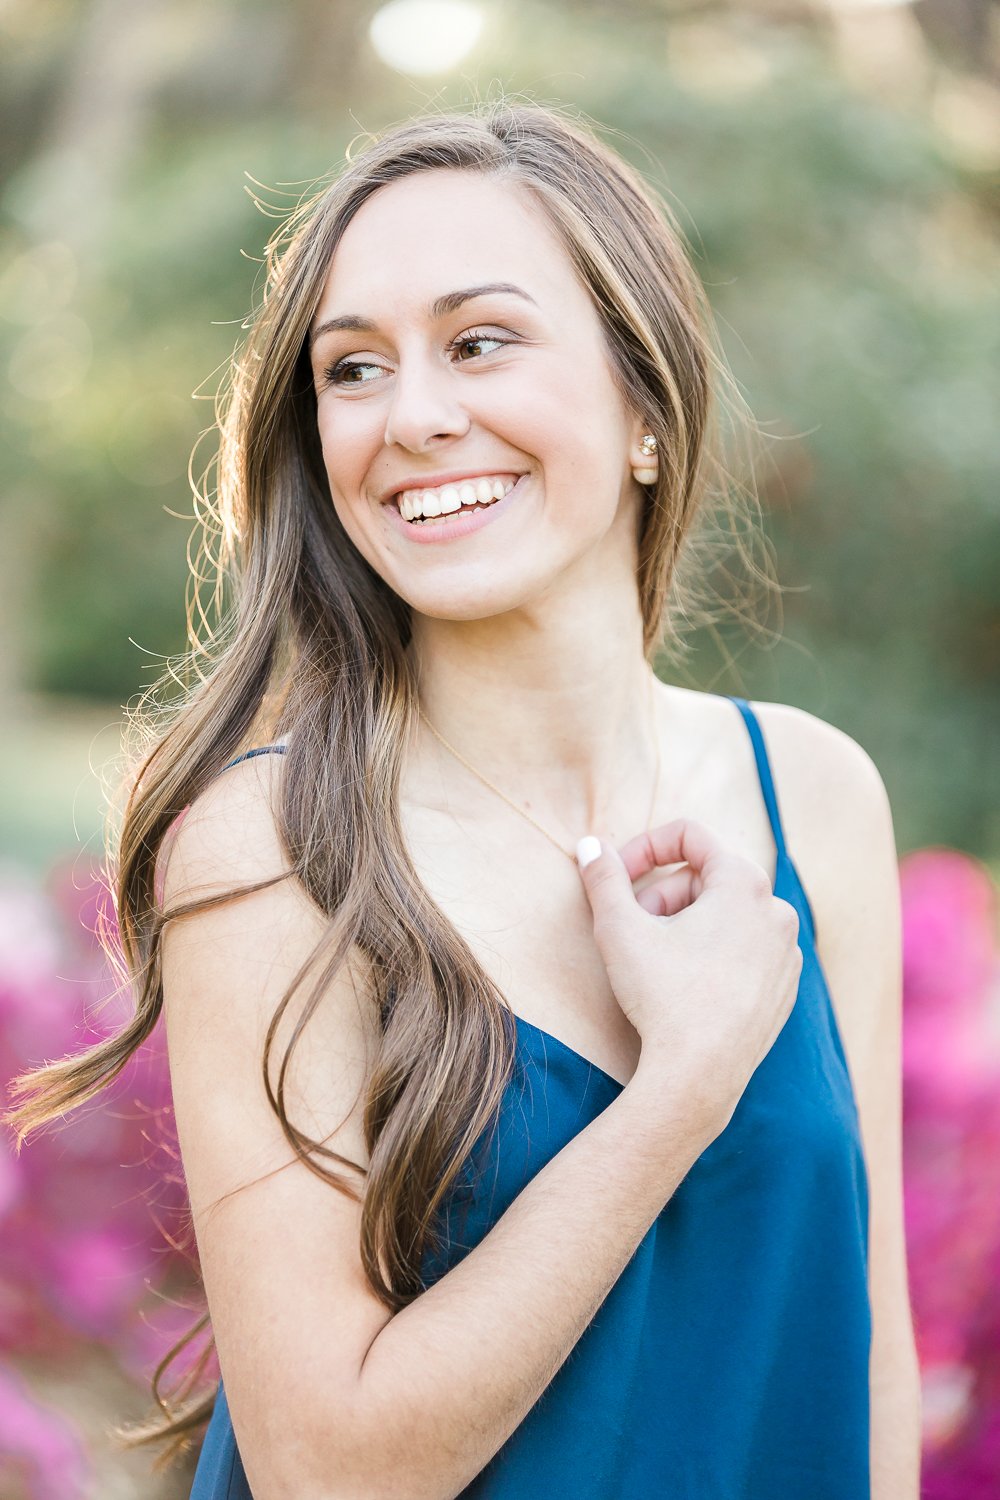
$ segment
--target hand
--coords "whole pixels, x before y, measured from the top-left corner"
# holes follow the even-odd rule
[[[798,915],[793,905],[774,895],[765,869],[729,846],[702,822],[682,817],[633,838],[620,849],[602,842],[600,855],[580,868],[593,915],[595,940],[619,1004],[643,1040],[639,1071],[655,1069],[660,1079],[680,1086],[719,1131],[726,1126],[753,1072],[770,1049],[793,1007],[802,966]],[[637,894],[632,884],[653,872],[680,864],[649,882]]]

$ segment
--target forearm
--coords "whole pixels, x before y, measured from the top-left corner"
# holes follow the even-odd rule
[[[638,1074],[624,1091],[532,1179],[481,1242],[439,1281],[390,1320],[373,1341],[359,1373],[353,1419],[359,1467],[357,1493],[375,1497],[405,1494],[410,1500],[449,1500],[470,1483],[525,1417],[572,1350],[662,1208],[714,1135],[686,1120],[680,1102],[672,1116],[662,1102],[670,1087],[655,1075],[641,1081]]]
[[[873,1341],[871,1361],[871,1500],[919,1500],[922,1442],[922,1410],[919,1366],[912,1341],[908,1338],[892,1341],[875,1337]]]

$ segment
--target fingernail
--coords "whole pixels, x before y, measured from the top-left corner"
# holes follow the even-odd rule
[[[576,849],[576,856],[581,869],[600,856],[601,852],[600,840],[596,836],[586,835],[579,840]]]

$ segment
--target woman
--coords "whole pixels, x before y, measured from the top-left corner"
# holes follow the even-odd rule
[[[222,1384],[156,1430],[182,1433],[211,1411],[192,1497],[535,1497],[555,1484],[587,1500],[662,1494],[694,1500],[913,1500],[918,1491],[918,1383],[906,1283],[900,1176],[900,969],[898,891],[890,811],[878,772],[859,745],[809,714],[661,683],[650,664],[687,606],[678,571],[719,473],[710,313],[666,208],[625,163],[581,124],[552,109],[503,102],[409,121],[375,140],[294,217],[270,258],[267,293],[235,367],[220,458],[219,545],[237,592],[215,657],[136,775],[118,856],[121,939],[141,992],[134,1025],[112,1045],[34,1075],[39,1099],[17,1112],[24,1129],[102,1086],[165,1012],[176,1119]]]

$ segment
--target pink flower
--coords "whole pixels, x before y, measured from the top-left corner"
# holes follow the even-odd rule
[[[64,1418],[40,1404],[29,1392],[22,1379],[9,1368],[0,1365],[0,1451],[6,1464],[14,1466],[26,1485],[32,1500],[83,1500],[88,1493],[91,1474],[83,1446],[78,1436]]]
[[[925,1380],[926,1446],[933,1460],[928,1467],[926,1500],[966,1500],[995,1491],[980,1487],[974,1475],[1000,1444],[1000,1301],[996,1293],[1000,1264],[1000,990],[997,939],[997,895],[987,869],[975,860],[952,850],[926,849],[900,861],[904,950],[904,1185],[910,1284],[918,1348]]]

